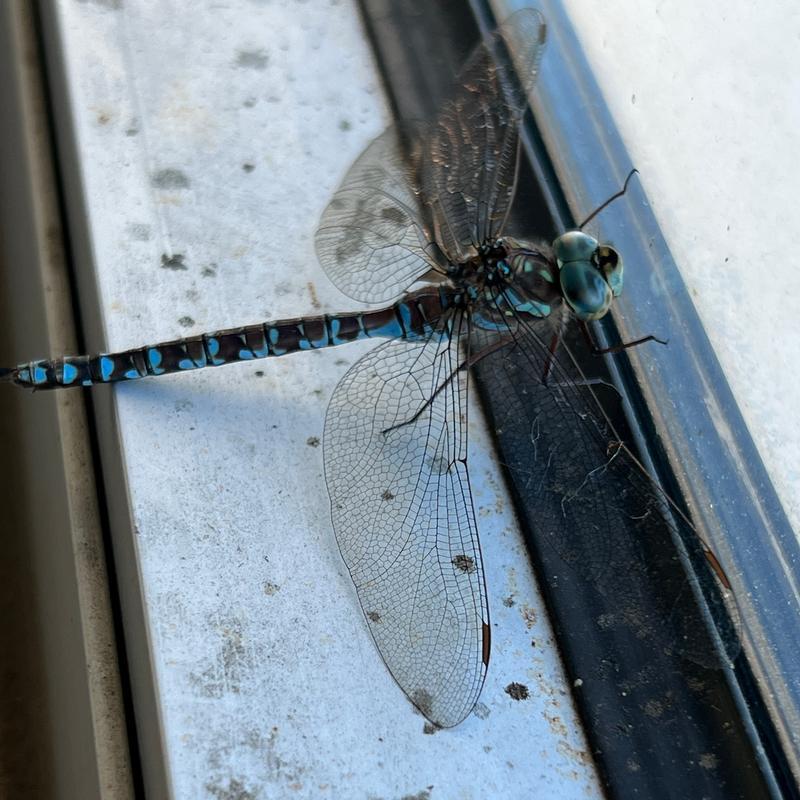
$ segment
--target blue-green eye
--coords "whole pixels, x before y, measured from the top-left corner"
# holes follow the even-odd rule
[[[562,292],[565,299],[577,317],[582,320],[587,321],[601,318],[608,311],[613,297],[611,288],[597,268],[589,261],[574,261],[566,264],[562,267],[559,274]]]
[[[599,246],[596,239],[580,231],[570,231],[557,238],[553,244],[553,252],[559,266],[575,261],[589,261]]]

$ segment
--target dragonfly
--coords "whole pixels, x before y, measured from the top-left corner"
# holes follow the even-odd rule
[[[352,165],[322,216],[315,240],[318,259],[331,281],[352,300],[383,306],[375,310],[270,321],[109,353],[33,361],[0,371],[2,380],[38,390],[115,383],[336,346],[366,338],[386,339],[352,366],[333,392],[325,420],[323,458],[335,535],[374,641],[391,674],[415,706],[437,727],[455,727],[474,709],[488,672],[491,636],[486,586],[468,467],[468,398],[472,377],[509,388],[490,416],[499,443],[509,437],[529,443],[524,456],[507,456],[504,466],[520,477],[541,520],[541,531],[568,563],[609,593],[615,569],[612,531],[633,520],[643,539],[670,528],[670,506],[616,435],[562,340],[567,326],[603,318],[623,287],[623,262],[617,250],[579,229],[565,232],[550,244],[514,239],[505,231],[518,181],[521,125],[546,40],[546,25],[538,10],[517,11],[477,45],[458,74],[451,98],[426,122],[396,123],[375,140]],[[676,625],[675,639],[699,660],[707,659],[712,645],[696,642],[694,615],[676,612],[687,589],[680,583],[655,615],[636,617],[644,635],[651,619]],[[701,545],[706,568],[723,592],[731,588],[712,552]],[[577,529],[595,531],[591,547],[580,544],[570,534]],[[620,600],[628,609],[644,606],[634,597]]]

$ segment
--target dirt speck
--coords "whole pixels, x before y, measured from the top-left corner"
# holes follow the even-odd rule
[[[423,727],[423,733],[426,735],[433,735],[438,732],[439,728],[435,725],[429,722],[426,722]]]
[[[314,448],[319,447],[320,443],[319,437],[311,436],[306,441],[307,445]]]
[[[268,596],[272,596],[276,594],[280,589],[280,585],[270,582],[266,582],[263,588],[264,594]]]
[[[718,765],[718,760],[716,756],[712,753],[705,753],[700,756],[699,763],[702,768],[709,770],[713,770],[717,769]]]
[[[615,615],[611,613],[605,613],[597,616],[597,621],[598,627],[602,630],[608,630],[612,628],[616,623]]]
[[[185,271],[189,268],[185,263],[185,256],[182,254],[177,254],[169,255],[165,253],[161,255],[161,268],[177,271]]]
[[[520,613],[527,629],[530,630],[537,624],[538,617],[535,609],[527,605],[522,605],[520,608]]]
[[[195,320],[189,316],[184,316],[178,319],[178,324],[182,327],[187,327],[187,328],[191,327],[195,324]]]
[[[432,786],[431,786],[426,789],[414,794],[410,794],[402,796],[400,800],[430,800],[431,796]]]
[[[529,696],[529,691],[526,685],[517,682],[512,682],[503,690],[513,699],[519,701],[527,699]]]
[[[242,167],[243,171],[247,173],[251,173],[255,170],[256,166],[251,162],[246,162],[241,165],[243,166]]]
[[[453,565],[461,572],[469,574],[475,572],[477,568],[474,560],[471,556],[464,554],[455,555],[452,560]]]
[[[318,298],[315,285],[312,281],[307,281],[307,288],[310,296],[312,307],[315,309],[321,309],[321,304]]]
[[[160,189],[184,189],[189,187],[191,182],[186,174],[179,169],[173,168],[166,168],[153,172],[150,180],[153,187]]]
[[[544,714],[544,716],[549,725],[552,732],[555,736],[565,737],[569,734],[566,726],[559,716]]]
[[[558,751],[569,760],[589,766],[592,764],[592,759],[587,751],[573,747],[563,738],[558,741],[556,746]]]
[[[269,57],[267,53],[264,49],[259,49],[255,50],[238,50],[235,63],[237,67],[260,70],[265,70],[269,62]]]
[[[662,703],[657,700],[649,700],[644,705],[643,709],[645,714],[650,717],[656,719],[662,716],[664,712],[664,707]]]
[[[151,230],[150,225],[138,223],[127,225],[127,230],[131,238],[136,241],[145,242],[150,240],[151,234]]]
[[[256,800],[259,796],[258,792],[251,791],[245,787],[243,783],[235,779],[230,779],[226,787],[218,783],[208,783],[205,788],[211,795],[219,800]]]
[[[366,613],[367,618],[374,623],[378,623],[381,621],[381,617],[379,613],[374,611],[371,611]]]

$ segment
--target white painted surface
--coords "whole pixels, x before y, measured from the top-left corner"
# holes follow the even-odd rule
[[[455,730],[425,736],[424,723],[389,676],[373,645],[332,533],[319,444],[327,401],[338,380],[369,343],[103,389],[115,392],[134,532],[138,553],[143,614],[150,631],[172,791],[177,798],[336,797],[600,797],[505,491],[478,422],[472,429],[472,466],[493,620],[493,657],[478,711]],[[312,238],[318,216],[348,165],[388,121],[381,91],[355,9],[350,3],[174,2],[60,0],[59,8],[106,338],[112,350],[258,320],[353,308],[324,278],[314,256]],[[512,680],[529,685],[531,697],[519,703],[503,691]]]
[[[800,6],[793,2],[750,3],[743,0],[704,0],[699,3],[641,3],[634,0],[611,0],[600,7],[589,0],[564,1],[656,214],[768,470],[796,531],[800,531],[800,427],[795,423],[800,400],[800,326],[797,321],[797,301],[800,296],[798,189],[800,178]]]

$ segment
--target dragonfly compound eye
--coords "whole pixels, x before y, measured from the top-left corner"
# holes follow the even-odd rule
[[[559,266],[575,261],[589,261],[598,249],[598,241],[582,231],[568,231],[557,238],[553,244],[553,254]]]
[[[613,298],[612,290],[602,274],[594,264],[588,261],[573,261],[563,265],[559,274],[562,292],[565,299],[577,317],[582,320],[589,321],[601,318],[607,312]]]

